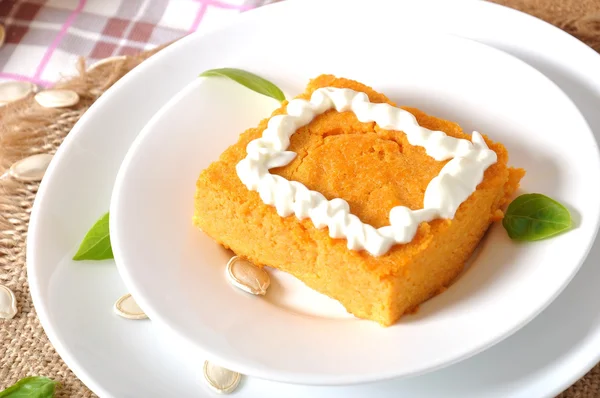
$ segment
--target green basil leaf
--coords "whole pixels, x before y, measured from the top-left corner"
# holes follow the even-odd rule
[[[532,193],[534,194],[525,194],[520,196],[510,203],[505,214],[503,221],[503,225],[511,239],[523,241],[533,241],[543,239],[557,234],[570,228],[571,226],[571,217],[569,211],[560,203],[542,194]]]
[[[32,376],[34,377],[28,377],[20,380],[15,384],[0,392],[0,398],[50,398],[54,397],[55,389],[61,385],[59,383],[48,378],[44,377]]]
[[[199,75],[202,77],[226,77],[256,92],[275,99],[281,102],[285,100],[285,96],[281,90],[276,85],[254,74],[243,70],[232,68],[222,68],[218,69],[208,70]]]
[[[73,258],[74,261],[89,260],[99,260],[112,259],[114,258],[111,245],[109,230],[109,213],[107,213],[101,217],[87,233],[84,238],[77,252]]]

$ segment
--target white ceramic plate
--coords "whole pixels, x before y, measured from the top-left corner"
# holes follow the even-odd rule
[[[600,162],[594,138],[578,110],[557,86],[531,66],[496,49],[453,36],[419,34],[407,40],[409,33],[396,30],[398,51],[390,51],[388,42],[361,30],[346,31],[344,43],[337,43],[335,58],[328,41],[319,41],[320,29],[270,38],[272,25],[285,24],[290,32],[300,31],[302,23],[279,19],[263,29],[254,29],[251,40],[237,39],[227,53],[218,52],[220,42],[243,36],[234,27],[214,35],[204,57],[187,61],[176,73],[189,76],[192,83],[155,115],[131,146],[117,177],[111,204],[111,239],[116,262],[128,288],[149,317],[171,329],[175,336],[203,351],[210,359],[241,373],[276,381],[304,384],[350,384],[424,373],[463,359],[492,345],[524,325],[556,297],[578,269],[587,254],[596,233],[600,211],[600,186],[589,181],[600,181]],[[402,105],[417,106],[428,113],[455,120],[467,131],[478,130],[503,143],[509,151],[511,164],[528,170],[521,187],[526,192],[542,192],[568,205],[575,219],[575,229],[555,238],[525,245],[512,242],[500,224],[495,224],[483,242],[471,269],[444,293],[422,305],[417,315],[406,317],[390,328],[381,328],[377,323],[344,318],[343,308],[279,273],[265,300],[240,292],[227,282],[224,269],[231,254],[192,226],[193,201],[198,175],[230,145],[236,142],[239,134],[270,114],[278,104],[225,79],[196,79],[202,70],[226,66],[257,72],[286,89],[287,98],[302,92],[305,84],[322,71],[364,82]],[[327,23],[331,16],[324,13],[313,17],[314,23],[337,31],[360,20],[359,14]],[[370,58],[357,59],[353,49],[368,46],[373,54],[386,54],[384,62],[374,64]],[[205,40],[188,41],[186,53],[198,53]],[[183,65],[184,60],[172,54],[172,64]],[[233,65],[224,54],[238,54]],[[378,34],[391,35],[393,30],[378,29]]]
[[[125,321],[112,313],[113,301],[127,291],[112,263],[74,263],[69,260],[90,224],[106,210],[115,176],[122,159],[138,132],[158,109],[189,82],[189,77],[172,74],[173,66],[164,59],[157,58],[131,73],[95,104],[79,123],[60,150],[40,189],[31,220],[28,247],[28,275],[36,309],[47,334],[61,356],[80,378],[101,397],[187,397],[210,396],[195,381],[203,359],[188,354],[176,355],[163,337],[155,334],[150,321]],[[600,359],[600,315],[588,304],[600,301],[599,278],[600,246],[595,245],[582,269],[556,301],[532,322],[512,337],[479,355],[440,371],[413,378],[349,387],[304,387],[264,381],[252,378],[246,379],[236,396],[261,398],[280,397],[352,398],[368,396],[388,397],[407,396],[432,397],[552,397],[579,378]],[[420,2],[397,2],[393,14],[403,16],[405,22],[427,23],[433,28],[482,41],[518,56],[549,76],[573,99],[594,131],[600,131],[600,75],[600,57],[589,48],[558,29],[523,14],[491,4],[467,1],[424,0]],[[314,8],[316,3],[324,10],[334,5],[317,1],[304,0],[287,2],[243,16],[238,23],[259,24],[290,13],[300,17]],[[369,11],[375,13],[389,2],[373,1]],[[359,5],[346,4],[347,13],[365,12]],[[130,104],[139,100],[142,90],[146,107],[131,108]],[[183,51],[182,43],[166,51]]]

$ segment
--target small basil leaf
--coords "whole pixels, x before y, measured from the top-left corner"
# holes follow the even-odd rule
[[[285,100],[285,96],[281,90],[274,84],[258,76],[243,70],[232,68],[222,68],[216,69],[208,70],[199,75],[202,77],[226,77],[256,92],[275,99],[281,102]]]
[[[34,377],[28,377],[20,380],[15,384],[0,392],[0,398],[50,398],[54,397],[55,389],[61,385],[59,383],[48,378],[44,377],[32,376]]]
[[[84,238],[77,252],[73,258],[74,261],[89,260],[99,260],[112,259],[114,258],[111,245],[109,230],[109,213],[107,213],[101,217],[87,233]]]
[[[532,193],[534,194],[524,194],[515,199],[508,207],[503,220],[503,225],[511,239],[523,241],[533,241],[543,239],[557,234],[570,228],[571,226],[571,219],[569,211],[560,203],[542,194]]]

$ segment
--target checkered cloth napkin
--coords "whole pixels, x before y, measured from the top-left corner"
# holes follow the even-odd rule
[[[29,81],[46,87],[59,79],[76,73],[75,65],[79,56],[85,57],[89,64],[100,59],[116,55],[130,55],[172,41],[195,31],[205,31],[213,28],[243,11],[273,2],[273,0],[0,0],[0,22],[6,29],[5,43],[0,49],[0,81],[12,80]]]

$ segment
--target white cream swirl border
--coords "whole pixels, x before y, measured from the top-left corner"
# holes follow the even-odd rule
[[[496,153],[488,148],[481,134],[473,132],[471,141],[451,137],[440,131],[432,131],[420,126],[412,113],[385,103],[371,103],[365,93],[347,89],[328,87],[315,90],[309,101],[295,98],[288,103],[287,114],[272,117],[261,137],[250,142],[246,148],[247,156],[236,165],[237,175],[248,189],[259,193],[261,199],[265,204],[274,206],[279,216],[286,217],[295,214],[299,220],[310,218],[316,228],[328,227],[330,238],[346,239],[348,250],[365,250],[374,256],[380,256],[388,252],[393,245],[408,243],[413,239],[420,222],[428,222],[438,218],[453,218],[458,207],[475,191],[478,184],[482,181],[485,170],[497,161]],[[338,112],[352,111],[361,122],[374,122],[382,129],[401,131],[405,133],[410,145],[423,147],[428,155],[438,161],[451,159],[429,183],[425,192],[423,209],[412,210],[404,206],[398,206],[391,209],[389,216],[390,225],[377,229],[363,222],[355,215],[350,213],[349,205],[345,200],[337,198],[328,201],[320,192],[312,191],[302,184],[270,173],[269,169],[288,165],[298,154],[287,150],[291,137],[297,129],[308,124],[318,115],[334,108]]]

